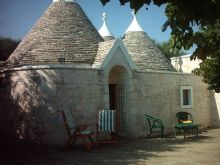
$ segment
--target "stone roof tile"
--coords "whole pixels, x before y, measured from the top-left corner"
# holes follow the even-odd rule
[[[116,40],[106,40],[108,41],[101,42],[100,41],[99,46],[96,57],[93,64],[94,67],[99,67],[103,62],[106,56],[109,52],[113,46]]]
[[[145,32],[139,31],[135,32],[128,32],[124,35],[123,40],[124,43],[136,66],[139,71],[176,71],[170,62],[162,53],[156,46],[148,36]]]

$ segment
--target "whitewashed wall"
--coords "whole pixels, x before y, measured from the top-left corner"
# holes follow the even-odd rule
[[[42,142],[52,144],[63,144],[67,138],[60,112],[62,110],[72,110],[75,116],[75,120],[77,124],[82,123],[86,123],[93,124],[93,130],[97,119],[98,109],[107,108],[108,100],[108,76],[106,75],[111,69],[111,67],[115,67],[114,60],[104,73],[96,69],[88,69],[72,68],[20,70],[8,72],[6,77],[10,80],[5,87],[0,88],[0,103],[1,107],[0,114],[1,119],[0,130],[12,130],[14,122],[8,119],[14,115],[14,120],[18,119],[18,112],[23,112],[24,121],[25,127],[17,132],[23,139],[27,137],[40,140],[42,134]],[[135,72],[130,70],[128,73],[129,81],[127,93],[127,133],[128,137],[143,137],[147,135],[148,129],[143,118],[145,113],[159,118],[165,123],[165,134],[173,133],[172,125],[176,123],[175,114],[179,111],[185,111],[189,112],[193,115],[195,123],[201,124],[203,128],[206,127],[219,126],[219,114],[217,108],[220,104],[215,101],[215,96],[211,91],[207,90],[207,86],[201,82],[201,78],[190,74],[176,73],[172,72]],[[191,85],[193,88],[193,109],[181,109],[180,104],[180,85]],[[124,64],[125,69],[130,68]]]
[[[58,143],[63,144],[67,138],[67,134],[64,128],[64,124],[59,111],[66,110],[72,110],[75,117],[76,124],[85,123],[93,124],[93,128],[95,127],[96,117],[98,109],[103,108],[102,101],[102,87],[97,70],[79,69],[71,69],[39,69],[15,71],[7,73],[10,82],[7,92],[10,97],[4,98],[0,104],[8,100],[6,105],[4,105],[7,110],[7,116],[14,116],[14,121],[11,120],[1,124],[1,131],[8,123],[9,130],[18,129],[13,127],[17,119],[21,120],[24,127],[18,130],[14,130],[20,138],[36,139],[42,132],[43,136],[43,143]]]
[[[215,100],[214,95],[212,91],[207,90],[207,85],[201,82],[201,78],[190,74],[172,73],[147,72],[145,73],[137,73],[135,74],[130,92],[129,105],[130,109],[129,110],[130,115],[129,116],[129,134],[136,137],[142,136],[146,136],[147,132],[147,128],[145,123],[143,119],[143,114],[147,113],[148,114],[157,117],[161,119],[165,125],[165,133],[172,133],[173,129],[173,126],[176,122],[175,114],[179,111],[186,111],[191,113],[194,118],[194,122],[202,125],[202,127],[219,126],[219,120],[217,106]],[[180,106],[180,85],[189,85],[193,87],[193,109],[182,109]]]

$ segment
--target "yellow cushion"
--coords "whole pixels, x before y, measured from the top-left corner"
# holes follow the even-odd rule
[[[184,120],[186,121],[181,121],[181,123],[187,124],[188,123],[192,123],[192,121],[190,120]]]

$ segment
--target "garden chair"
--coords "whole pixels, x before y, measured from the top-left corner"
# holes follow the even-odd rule
[[[177,121],[180,125],[180,123],[185,124],[193,123],[193,118],[191,114],[187,112],[182,111],[177,113],[176,114]]]
[[[81,139],[86,149],[87,150],[91,150],[94,144],[92,137],[93,133],[92,131],[87,129],[88,125],[75,125],[71,111],[61,111],[65,126],[66,130],[68,134],[68,139],[66,143],[65,144],[65,149],[69,149],[78,139]]]
[[[175,137],[176,135],[181,133],[181,129],[182,130],[184,135],[184,139],[185,141],[186,133],[189,133],[194,131],[192,130],[196,130],[196,135],[198,136],[199,127],[202,125],[193,123],[193,118],[191,114],[187,112],[182,111],[177,113],[176,112],[177,124],[175,126]]]
[[[97,131],[97,135],[99,135],[101,133],[105,133],[110,134],[110,139],[108,140],[100,140],[99,138],[98,143],[115,143],[117,142],[116,127],[116,111],[114,110],[101,110],[98,112],[98,116]]]
[[[163,122],[159,119],[146,114],[144,114],[146,123],[149,125],[149,132],[148,136],[149,138],[152,133],[157,133],[159,132],[161,136],[161,140],[163,138],[163,134],[164,128]]]

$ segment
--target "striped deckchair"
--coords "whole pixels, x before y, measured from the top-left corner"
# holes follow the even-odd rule
[[[106,143],[115,143],[116,141],[116,111],[114,110],[100,110],[98,116],[98,133],[101,132],[106,133],[110,133],[111,135],[111,139],[109,140],[103,140],[99,142]]]

